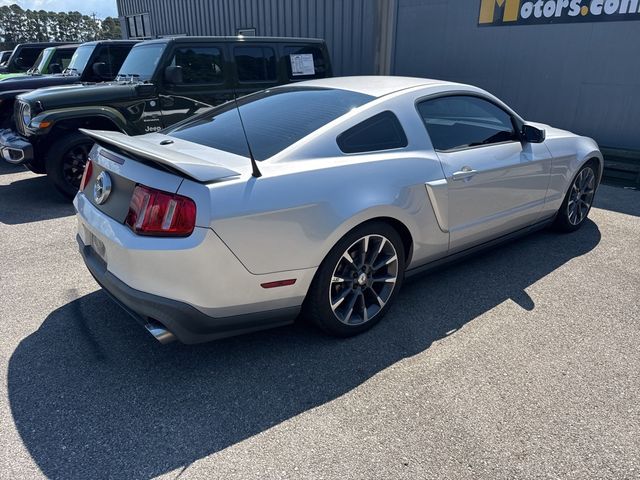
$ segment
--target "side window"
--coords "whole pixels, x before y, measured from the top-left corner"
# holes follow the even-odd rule
[[[236,47],[234,50],[235,61],[237,66],[238,78],[240,82],[249,82],[272,81],[276,80],[276,59],[274,50],[269,47]]]
[[[62,70],[67,68],[74,53],[74,50],[57,49],[54,54],[49,64],[50,67],[52,63],[53,64],[57,64],[61,66]]]
[[[284,57],[287,68],[288,76],[289,80],[300,80],[316,78],[323,78],[327,76],[327,66],[325,62],[325,58],[321,49],[317,47],[309,46],[284,46]]]
[[[417,106],[418,110],[424,122],[435,149],[443,151],[518,140],[511,116],[499,107],[488,101],[477,97],[464,95],[449,96],[424,101]]]
[[[22,49],[19,53],[19,59],[20,57],[22,62],[21,67],[25,68],[29,68],[33,66],[38,56],[42,50],[42,48],[33,48],[27,47]]]
[[[108,64],[114,78],[131,50],[131,46],[109,46],[108,49],[109,56],[108,60]]]
[[[177,48],[171,63],[171,65],[182,67],[184,84],[209,84],[222,83],[224,79],[223,70],[224,65],[222,52],[219,48],[206,46],[197,47],[193,46]]]
[[[405,133],[397,117],[391,111],[385,111],[370,118],[352,127],[341,134],[337,139],[338,146],[345,153],[356,153],[380,151],[406,147],[408,143]]]

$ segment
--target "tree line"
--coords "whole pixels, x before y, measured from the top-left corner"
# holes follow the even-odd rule
[[[117,18],[108,17],[102,20],[76,12],[55,12],[40,10],[25,10],[14,3],[13,5],[0,7],[0,38],[6,47],[25,42],[61,41],[78,42],[105,39],[122,39],[120,24]]]

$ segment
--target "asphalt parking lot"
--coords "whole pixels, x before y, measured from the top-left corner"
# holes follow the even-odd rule
[[[0,353],[2,384],[0,399],[0,477],[13,479],[41,477],[60,478],[327,478],[489,478],[639,478],[640,468],[640,191],[602,186],[590,220],[580,232],[568,235],[541,232],[407,284],[386,320],[369,333],[349,340],[329,339],[304,324],[197,346],[159,345],[99,290],[76,253],[74,209],[53,191],[46,178],[0,164]]]

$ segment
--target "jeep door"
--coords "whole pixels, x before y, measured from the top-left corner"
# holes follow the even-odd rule
[[[134,135],[159,131],[163,127],[159,96],[159,89],[156,85],[160,82],[162,59],[167,45],[160,43],[148,43],[144,42],[132,48],[121,66],[117,77],[120,91],[130,82],[131,88],[135,88],[135,95],[131,98],[123,98],[118,104],[118,109],[126,119],[130,134]],[[108,89],[108,84],[103,87]]]
[[[174,46],[169,56],[169,60],[161,73],[161,92],[160,99],[164,128],[172,125],[186,118],[197,114],[213,106],[219,105],[233,98],[233,90],[225,57],[225,51],[224,44],[205,43],[201,42],[191,44],[178,42]],[[173,67],[179,67],[179,74],[172,76],[164,73]]]

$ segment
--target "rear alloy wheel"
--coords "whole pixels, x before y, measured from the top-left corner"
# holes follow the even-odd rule
[[[350,336],[364,331],[370,328],[380,320],[399,291],[404,274],[405,262],[403,243],[397,232],[389,224],[376,222],[364,225],[351,232],[334,247],[320,267],[305,303],[305,313],[322,329],[330,334],[338,336]]]
[[[88,158],[88,155],[94,143],[91,139],[78,132],[74,132],[66,135],[52,145],[46,157],[46,168],[48,176],[58,191],[68,198],[73,198],[78,191],[83,172]]]
[[[554,227],[561,231],[569,232],[577,230],[585,221],[592,206],[597,185],[597,182],[593,164],[589,163],[580,170],[574,179],[555,220]]]

